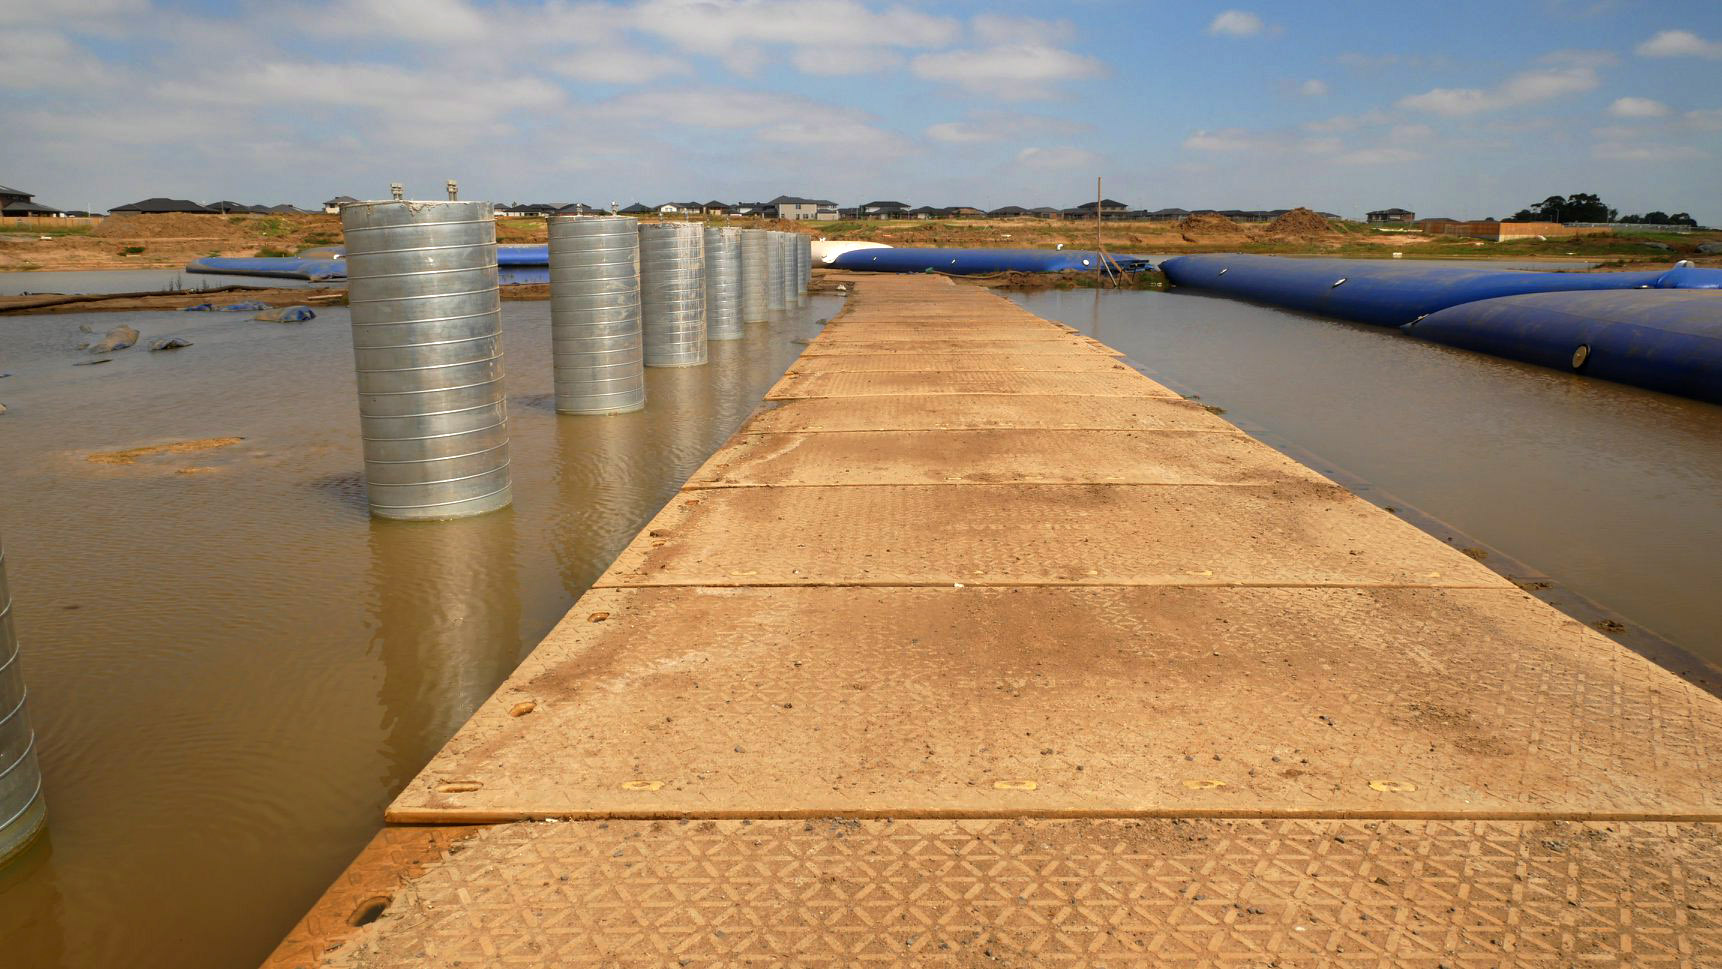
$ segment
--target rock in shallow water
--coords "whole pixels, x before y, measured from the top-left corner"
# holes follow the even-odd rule
[[[148,349],[152,352],[178,349],[192,346],[193,342],[179,337],[168,337],[154,340]]]

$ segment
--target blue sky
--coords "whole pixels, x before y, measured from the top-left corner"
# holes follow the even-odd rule
[[[107,207],[149,195],[309,205],[336,194],[378,198],[397,179],[415,196],[435,197],[452,176],[467,197],[506,201],[650,202],[808,195],[851,204],[878,199],[940,205],[1071,205],[1092,197],[1094,176],[1105,175],[1108,195],[1139,207],[1313,207],[1351,215],[1392,205],[1455,218],[1505,214],[1550,194],[1595,191],[1624,212],[1681,210],[1722,225],[1722,0],[1507,0],[1260,2],[873,3],[868,0],[645,0],[638,2],[359,0],[218,3],[163,0],[0,0],[1,181],[63,208]]]

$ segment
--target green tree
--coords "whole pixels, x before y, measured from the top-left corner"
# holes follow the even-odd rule
[[[1569,196],[1554,195],[1514,214],[1509,221],[1590,222],[1600,223],[1614,221],[1619,212],[1605,204],[1597,194],[1579,193]]]

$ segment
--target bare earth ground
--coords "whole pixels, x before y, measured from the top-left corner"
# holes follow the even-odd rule
[[[1099,238],[1109,251],[1147,253],[1229,251],[1386,258],[1395,250],[1420,258],[1569,258],[1661,266],[1682,257],[1705,265],[1722,265],[1722,256],[1697,254],[1697,245],[1722,240],[1722,232],[1609,235],[1495,243],[1372,228],[1356,222],[1335,222],[1327,232],[1295,211],[1278,225],[1237,224],[1218,217],[1201,217],[1188,224],[1173,222],[1106,222]],[[338,216],[314,214],[281,216],[162,215],[110,217],[93,229],[0,231],[0,271],[177,268],[196,258],[292,255],[305,248],[342,243]],[[797,223],[733,219],[728,224],[795,230],[821,237],[883,242],[900,246],[1091,248],[1097,243],[1094,223],[1034,219],[1000,220],[939,219]],[[544,219],[514,218],[498,220],[498,241],[505,243],[543,243],[547,232]]]

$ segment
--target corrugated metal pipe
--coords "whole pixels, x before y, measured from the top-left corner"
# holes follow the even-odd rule
[[[700,225],[683,223],[657,223],[639,225],[644,357],[645,366],[670,367],[704,365],[708,359],[705,308],[703,231]]]
[[[792,233],[786,231],[778,233],[778,244],[782,254],[778,284],[782,294],[783,305],[786,309],[793,308],[798,304],[795,283],[797,272]]]
[[[812,262],[811,255],[811,237],[797,233],[795,239],[798,267],[798,291],[804,300],[810,287]]]
[[[368,496],[373,516],[400,519],[445,519],[470,516],[506,507],[512,500],[494,224],[490,203],[468,201],[375,201],[347,204],[340,209],[347,250],[349,291]]]
[[[22,677],[19,641],[15,631],[12,594],[6,577],[6,549],[0,541],[0,866],[25,849],[45,829],[46,811],[36,747],[36,736],[29,723],[26,707],[27,690]]]
[[[782,244],[782,233],[775,230],[763,230],[767,239],[766,245],[768,262],[766,283],[768,311],[780,311],[786,308],[785,295],[783,283],[785,249]]]
[[[763,322],[769,320],[769,233],[765,230],[747,229],[741,231],[740,265],[741,285],[741,313],[744,323]]]
[[[741,309],[740,230],[735,228],[708,227],[703,230],[705,257],[707,340],[734,340],[744,337]]]
[[[637,411],[645,405],[640,289],[638,221],[629,216],[552,216],[548,230],[552,356],[556,411],[566,414],[607,414]]]

